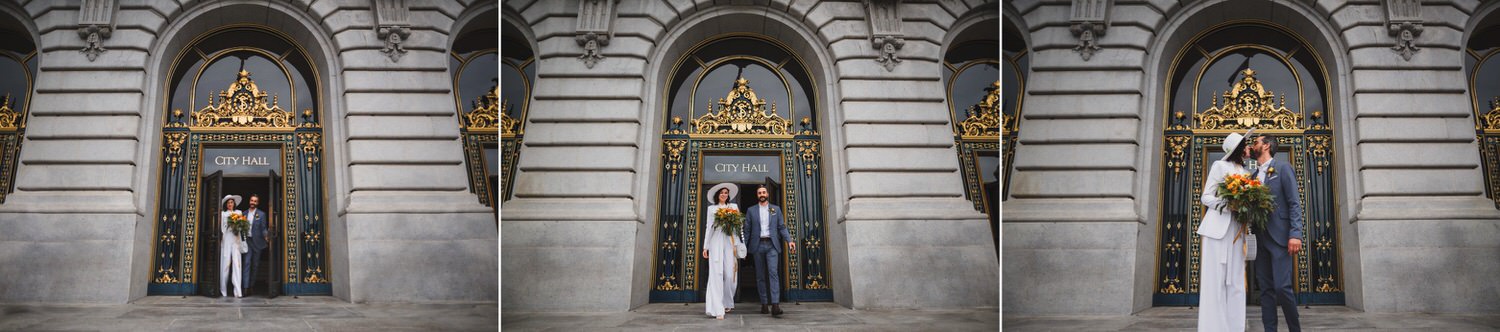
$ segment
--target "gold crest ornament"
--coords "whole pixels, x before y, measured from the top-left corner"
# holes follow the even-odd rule
[[[268,93],[259,89],[251,77],[251,72],[240,70],[236,81],[230,84],[227,90],[218,93],[217,104],[214,98],[210,97],[207,105],[192,114],[195,128],[248,128],[293,129],[293,113],[280,108],[278,97],[272,97],[271,102],[267,102]]]
[[[709,103],[709,112],[691,122],[691,127],[699,134],[754,135],[790,135],[788,130],[791,122],[779,116],[776,112],[776,107],[773,103],[769,111],[765,108],[765,99],[758,99],[754,91],[748,85],[748,81],[742,77],[735,80],[735,86],[729,92],[726,97],[718,101],[718,111],[713,110],[714,103]]]

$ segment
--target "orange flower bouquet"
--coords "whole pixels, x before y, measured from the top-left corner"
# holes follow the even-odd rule
[[[714,213],[715,225],[712,227],[719,229],[731,237],[736,237],[744,226],[744,217],[742,213],[736,209],[725,207],[718,210]]]
[[[1243,174],[1231,174],[1218,184],[1217,191],[1217,196],[1225,200],[1226,204],[1218,206],[1220,213],[1225,207],[1229,209],[1234,219],[1251,227],[1252,232],[1266,229],[1266,224],[1274,207],[1269,188],[1257,180],[1251,179]]]
[[[228,221],[230,228],[236,235],[241,236],[248,234],[249,230],[249,224],[244,216],[240,213],[236,212],[231,214]]]

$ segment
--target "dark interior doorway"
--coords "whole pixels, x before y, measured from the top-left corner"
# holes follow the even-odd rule
[[[198,256],[201,263],[198,269],[201,281],[198,287],[200,295],[215,297],[220,295],[219,287],[221,251],[220,214],[223,210],[222,199],[225,195],[240,195],[243,201],[238,203],[234,208],[246,213],[250,212],[250,199],[254,194],[259,202],[257,210],[265,213],[267,220],[265,239],[268,247],[257,255],[259,264],[251,274],[242,274],[242,282],[246,285],[234,285],[232,278],[225,283],[226,287],[237,287],[254,286],[244,290],[243,296],[255,296],[276,297],[281,291],[282,280],[280,274],[281,256],[276,253],[282,252],[279,237],[282,225],[276,214],[281,209],[279,197],[281,178],[273,172],[263,176],[224,176],[222,172],[217,172],[203,178],[203,203],[200,213],[201,236]],[[247,267],[255,263],[247,259],[248,255],[241,255],[242,263]],[[223,293],[233,296],[232,289]]]

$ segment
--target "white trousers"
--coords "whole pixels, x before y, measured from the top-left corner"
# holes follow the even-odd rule
[[[1247,286],[1245,253],[1244,248],[1245,238],[1252,235],[1240,235],[1239,240],[1235,238],[1240,229],[1239,223],[1232,223],[1229,230],[1222,239],[1202,238],[1202,250],[1200,270],[1201,276],[1199,309],[1198,314],[1198,331],[1213,332],[1236,332],[1245,331],[1246,322]]]
[[[231,238],[225,237],[221,243],[220,270],[220,288],[221,296],[227,296],[226,289],[226,282],[232,276],[234,287],[233,292],[236,297],[242,297],[242,277],[240,272],[243,268],[239,251],[237,246],[233,243]]]

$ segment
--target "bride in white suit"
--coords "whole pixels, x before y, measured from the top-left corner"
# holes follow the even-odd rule
[[[237,195],[226,195],[221,201],[222,208],[220,224],[221,237],[220,246],[220,289],[221,296],[227,296],[226,282],[231,278],[235,286],[233,292],[236,298],[242,297],[242,278],[241,273],[242,267],[241,254],[248,251],[248,245],[229,228],[229,217],[235,213],[244,214],[235,208],[242,198]]]
[[[740,209],[733,201],[737,194],[738,186],[732,183],[720,183],[706,192],[708,200],[714,204],[705,209],[707,214],[704,230],[703,257],[709,259],[709,272],[705,296],[706,314],[722,320],[725,314],[734,308],[734,294],[737,287],[737,258],[744,258],[748,254],[741,233],[731,237],[715,227],[715,212],[724,208]]]
[[[1229,174],[1249,174],[1245,166],[1248,153],[1247,137],[1253,133],[1253,129],[1243,135],[1232,133],[1225,138],[1222,148],[1227,156],[1213,163],[1206,180],[1200,199],[1207,210],[1196,233],[1203,236],[1200,269],[1200,295],[1198,315],[1198,331],[1244,331],[1246,324],[1247,281],[1246,276],[1246,253],[1243,248],[1248,235],[1244,235],[1241,222],[1234,220],[1229,210],[1220,211],[1219,206],[1227,203],[1217,196],[1217,187]]]

